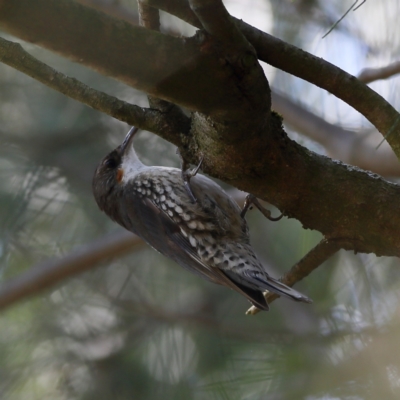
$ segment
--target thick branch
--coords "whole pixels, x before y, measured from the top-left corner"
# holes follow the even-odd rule
[[[179,137],[179,133],[188,134],[190,126],[190,119],[181,112],[176,110],[172,110],[168,113],[161,113],[156,110],[142,108],[128,103],[94,89],[73,78],[67,76],[57,71],[33,57],[22,48],[20,44],[11,42],[0,37],[0,61],[41,82],[47,86],[95,109],[127,123],[131,125],[135,125],[144,129],[162,134],[168,140],[177,145],[181,144]]]
[[[66,56],[107,75],[112,76],[148,94],[226,121],[228,115],[236,115],[236,121],[240,121],[245,114],[255,122],[255,127],[260,128],[260,111],[264,110],[263,119],[268,109],[268,86],[259,63],[247,64],[246,54],[238,55],[239,61],[244,57],[244,77],[249,76],[254,82],[250,89],[243,94],[242,76],[237,76],[229,63],[224,62],[223,47],[217,48],[211,39],[200,35],[188,39],[168,36],[155,31],[135,26],[69,0],[0,0],[0,25],[2,29],[23,39],[35,43]]]
[[[356,78],[330,63],[268,34],[240,20],[233,18],[249,42],[254,46],[259,59],[275,67],[307,81],[326,90],[345,102],[358,111],[366,118],[385,136],[389,133],[386,139],[399,159],[400,157],[400,121],[399,114],[385,99],[361,82]],[[202,26],[188,5],[187,0],[171,0],[167,2],[160,0],[145,0],[150,4],[174,15],[197,27]]]
[[[273,109],[283,115],[286,124],[299,132],[324,146],[330,157],[385,176],[395,177],[400,175],[400,164],[397,158],[389,148],[385,146],[376,151],[376,145],[369,140],[370,135],[347,130],[327,122],[298,104],[274,91],[272,95]],[[400,72],[400,62],[395,62],[387,66],[380,68],[364,70],[358,75],[358,79],[365,83],[380,79],[384,79]],[[164,10],[176,15],[178,10],[180,11],[179,17],[197,27],[202,26],[197,17],[187,5],[183,7],[179,0],[174,0],[163,3]],[[126,16],[127,9],[122,10],[120,6],[114,6],[110,9],[101,2],[80,0],[81,3],[99,7],[102,11],[121,18]],[[154,4],[155,0],[140,0],[139,4],[144,6],[149,2]],[[131,20],[135,22],[137,17],[132,16]],[[149,24],[147,28],[154,29]]]
[[[0,24],[4,29],[26,40],[40,43],[44,46],[117,78],[150,94],[207,114],[213,113],[221,116],[221,109],[242,110],[249,111],[248,119],[257,114],[245,107],[244,98],[239,89],[226,81],[217,72],[222,67],[214,57],[207,57],[192,39],[186,41],[141,29],[117,20],[67,0],[0,0]],[[260,59],[274,66],[323,88],[340,98],[360,112],[384,135],[390,133],[387,139],[397,156],[400,157],[400,119],[397,111],[380,96],[356,79],[333,65],[267,34],[241,21],[236,21],[239,27],[256,50]],[[148,0],[147,3],[168,11],[181,17],[189,16],[190,21],[197,22],[186,1],[180,0],[165,2],[158,0]],[[254,100],[261,100],[260,95],[255,95]],[[255,107],[258,103],[250,101]],[[258,89],[256,84],[251,89]],[[206,71],[215,72],[208,75]]]

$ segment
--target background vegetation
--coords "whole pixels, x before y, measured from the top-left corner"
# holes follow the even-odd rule
[[[273,302],[270,312],[246,317],[247,301],[234,292],[198,279],[144,245],[124,246],[119,255],[102,261],[97,268],[65,280],[47,290],[14,305],[1,302],[9,281],[43,265],[46,260],[61,259],[100,243],[108,243],[122,237],[121,230],[97,209],[91,194],[91,179],[95,166],[108,151],[119,144],[127,131],[127,125],[56,92],[6,65],[0,64],[0,141],[0,246],[2,290],[0,286],[0,305],[5,309],[0,316],[0,396],[5,399],[81,399],[308,399],[398,399],[400,394],[400,357],[397,350],[400,331],[400,272],[399,259],[340,251],[295,287],[314,299],[313,305],[296,304],[284,299]],[[346,1],[231,1],[224,2],[233,15],[340,67],[357,77],[364,68],[396,66],[400,50],[400,32],[398,28],[400,1],[367,2],[344,18],[327,37],[322,37],[353,3]],[[375,150],[382,138],[360,114],[327,92],[268,65],[262,64],[273,91],[273,108],[283,115],[286,129],[296,141],[314,151],[372,170],[396,183],[399,174],[398,162],[386,143]],[[303,229],[301,223],[289,217],[272,224],[254,210],[248,214],[252,242],[271,275],[280,276],[306,254],[322,237],[319,232]],[[148,106],[145,94],[29,43],[22,42],[26,51],[60,71],[102,91],[134,104]],[[179,166],[173,145],[148,132],[142,132],[137,140],[137,150],[144,163]],[[137,6],[134,0],[81,2],[132,20],[137,20]],[[369,85],[395,107],[399,108],[399,78],[390,73],[384,80],[374,81]],[[179,35],[192,35],[195,29],[163,12],[162,30]],[[4,33],[3,38],[18,40]]]

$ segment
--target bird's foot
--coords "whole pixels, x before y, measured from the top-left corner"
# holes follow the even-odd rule
[[[278,217],[273,217],[271,216],[271,212],[269,210],[262,206],[258,199],[253,195],[249,193],[246,197],[244,205],[240,215],[243,219],[244,218],[248,210],[252,208],[251,206],[253,205],[268,219],[272,221],[276,221],[280,220],[283,216],[283,214],[282,214]]]
[[[192,191],[190,185],[190,179],[195,176],[198,172],[202,164],[204,158],[204,154],[202,156],[199,163],[194,169],[190,170],[188,163],[184,160],[179,151],[179,149],[177,149],[177,153],[179,156],[181,160],[181,174],[185,189],[186,189],[187,193],[191,199],[193,203],[197,203],[197,200]]]

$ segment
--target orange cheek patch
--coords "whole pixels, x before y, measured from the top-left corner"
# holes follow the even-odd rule
[[[122,181],[124,173],[123,169],[118,169],[116,177],[118,183],[120,183]]]

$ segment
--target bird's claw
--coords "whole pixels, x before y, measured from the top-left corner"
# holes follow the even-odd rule
[[[190,183],[190,179],[195,176],[198,172],[202,164],[204,158],[204,154],[202,156],[199,163],[194,169],[190,170],[189,168],[189,164],[184,160],[179,151],[179,149],[177,149],[177,153],[179,156],[181,160],[181,174],[185,189],[187,193],[191,199],[193,203],[197,203],[197,200],[193,193],[191,189]]]
[[[251,207],[253,205],[268,219],[272,221],[276,221],[280,220],[283,216],[283,214],[277,217],[273,217],[271,216],[271,212],[269,210],[262,206],[258,199],[253,195],[249,193],[246,197],[244,205],[240,214],[242,218],[244,218],[247,212]]]

